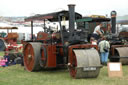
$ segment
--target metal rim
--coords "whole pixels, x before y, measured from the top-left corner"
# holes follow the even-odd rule
[[[29,71],[39,71],[37,70],[41,69],[39,62],[40,52],[40,47],[41,47],[39,43],[29,43],[25,46],[24,51],[24,62],[25,68]]]
[[[69,60],[70,66],[69,68],[70,74],[74,79],[76,77],[77,71],[76,66],[77,68],[77,62],[76,57],[73,51],[73,56],[70,56]]]

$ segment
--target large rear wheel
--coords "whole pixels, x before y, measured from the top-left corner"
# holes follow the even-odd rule
[[[35,42],[31,42],[31,43],[26,44],[24,48],[24,64],[25,68],[29,71],[37,71],[41,69],[41,67],[39,61],[39,60],[41,56],[41,51],[40,53],[41,47],[42,44],[40,43]]]

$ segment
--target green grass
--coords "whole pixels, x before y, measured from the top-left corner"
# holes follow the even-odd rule
[[[4,56],[5,51],[4,53],[4,51],[0,51],[0,56]]]
[[[16,65],[7,67],[3,68],[5,67],[0,67],[0,85],[128,85],[128,66],[123,66],[123,77],[121,78],[109,78],[107,74],[107,68],[106,66],[102,68],[98,77],[97,78],[83,79],[73,79],[71,78],[67,69],[61,70],[44,71],[36,72],[29,72],[25,70],[24,69],[24,68],[19,65]]]

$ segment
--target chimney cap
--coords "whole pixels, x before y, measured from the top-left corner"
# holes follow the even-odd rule
[[[68,4],[68,6],[75,6],[75,4]]]

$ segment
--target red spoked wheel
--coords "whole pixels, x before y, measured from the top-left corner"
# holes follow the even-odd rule
[[[41,67],[39,63],[39,57],[41,57],[40,48],[41,50],[41,43],[36,43],[33,42],[26,44],[24,48],[24,62],[25,68],[29,71],[37,71],[41,69]]]
[[[74,78],[76,78],[77,71],[76,66],[77,68],[77,62],[76,57],[73,51],[73,56],[72,54],[69,58],[69,69],[70,75]]]

